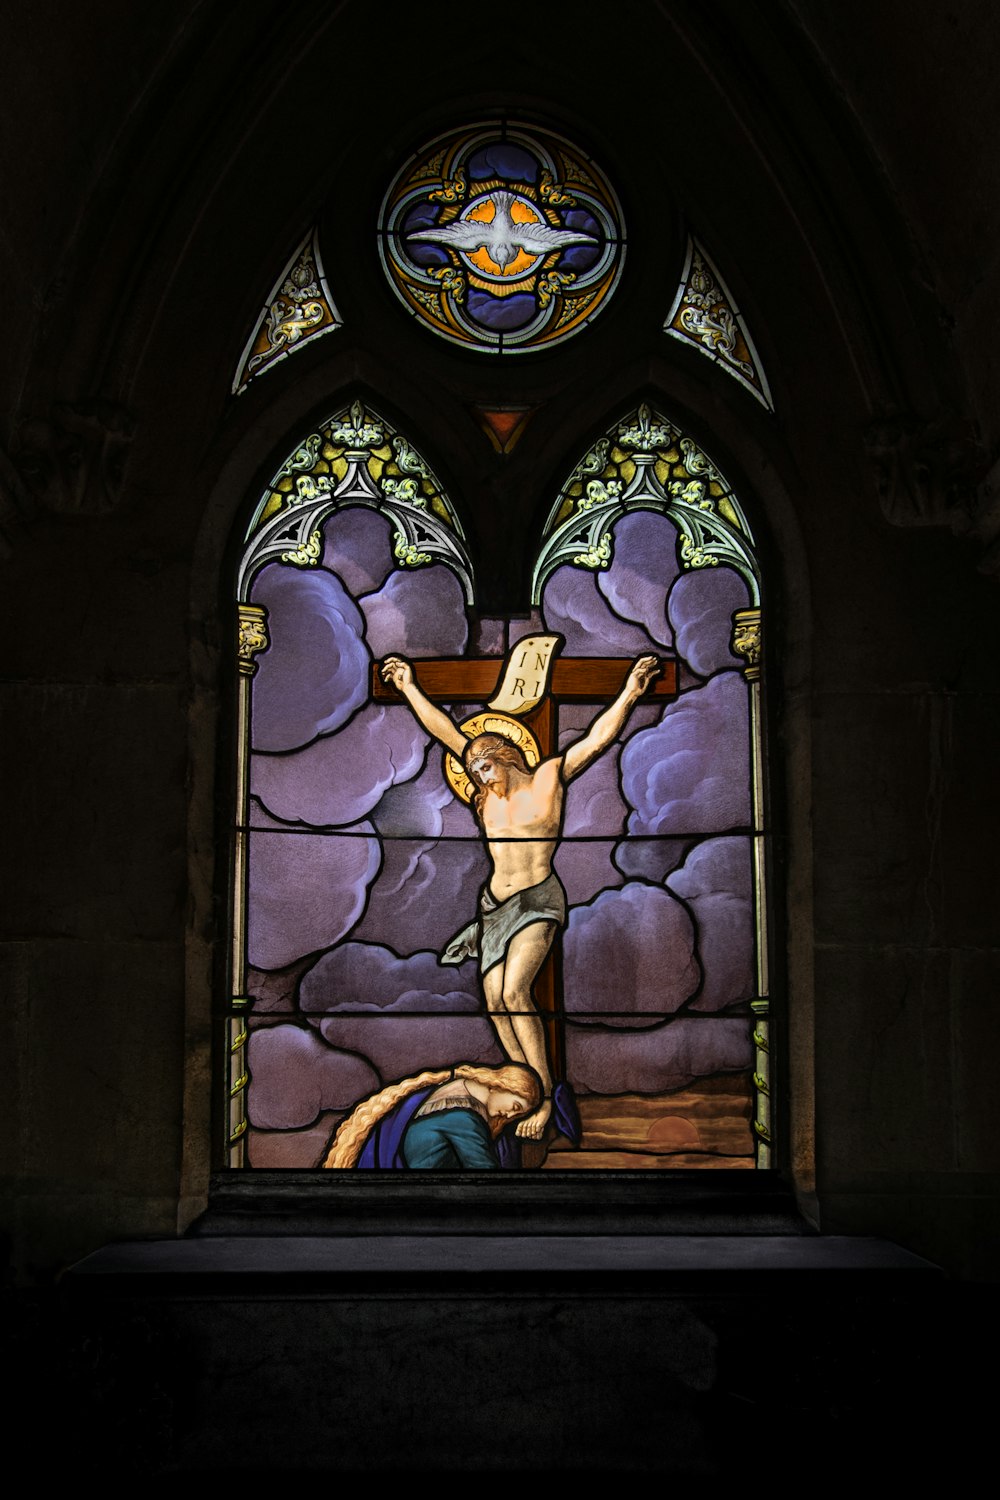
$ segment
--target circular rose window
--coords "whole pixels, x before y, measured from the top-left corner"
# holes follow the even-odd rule
[[[579,331],[606,305],[621,275],[625,248],[624,228],[618,199],[600,168],[559,136],[513,122],[471,126],[439,138],[414,155],[397,176],[383,201],[379,221],[379,252],[390,283],[408,310],[435,332],[455,343],[493,353],[522,352],[552,346]]]

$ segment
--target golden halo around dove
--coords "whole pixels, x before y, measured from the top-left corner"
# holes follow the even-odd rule
[[[460,732],[470,741],[483,734],[497,734],[515,744],[521,751],[529,768],[536,766],[541,761],[541,752],[537,740],[530,729],[521,721],[509,715],[489,709],[470,717],[459,725]],[[447,751],[444,758],[445,776],[454,794],[467,804],[471,802],[474,785],[460,761]]]
[[[451,342],[486,353],[516,354],[558,343],[587,328],[614,293],[622,273],[627,241],[621,208],[609,179],[586,151],[561,136],[506,116],[469,122],[423,143],[397,172],[384,196],[378,219],[378,256],[397,298],[420,323]]]

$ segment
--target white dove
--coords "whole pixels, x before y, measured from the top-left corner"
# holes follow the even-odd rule
[[[503,272],[514,260],[520,248],[530,255],[544,255],[571,244],[596,242],[595,237],[578,231],[560,230],[538,223],[516,223],[510,214],[516,196],[510,191],[496,190],[489,196],[495,207],[494,217],[489,223],[463,218],[443,228],[428,229],[410,234],[408,238],[412,240],[436,242],[459,251],[469,252],[482,247]]]

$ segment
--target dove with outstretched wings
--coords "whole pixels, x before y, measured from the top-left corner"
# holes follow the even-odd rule
[[[556,229],[540,223],[518,223],[513,219],[511,210],[516,200],[512,191],[497,190],[489,196],[495,210],[493,219],[488,222],[465,217],[442,228],[425,229],[409,234],[409,240],[430,241],[466,253],[483,248],[502,272],[514,261],[520,249],[533,256],[546,255],[571,244],[596,243],[594,236],[578,231]]]

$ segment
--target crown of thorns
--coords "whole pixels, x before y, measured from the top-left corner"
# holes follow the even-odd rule
[[[479,745],[481,752],[484,745],[502,747],[514,750],[521,758],[525,759],[522,747],[512,738],[496,732],[489,732],[474,736],[469,742],[463,753],[463,760],[467,761],[473,745]]]

